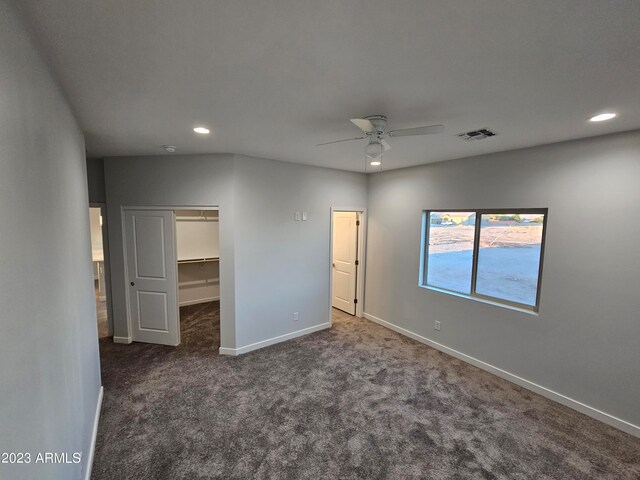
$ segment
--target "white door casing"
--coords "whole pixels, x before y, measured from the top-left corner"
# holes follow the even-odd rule
[[[177,274],[174,212],[170,210],[125,210],[125,226],[128,292],[129,300],[129,316],[133,341],[177,346],[180,342],[179,315],[177,296]]]
[[[358,228],[358,212],[333,212],[333,241],[332,278],[332,306],[353,315],[356,313],[355,299],[356,295],[357,270]]]

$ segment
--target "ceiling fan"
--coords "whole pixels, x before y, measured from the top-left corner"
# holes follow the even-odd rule
[[[395,138],[394,137],[440,134],[444,131],[444,125],[436,125],[390,130],[387,129],[387,117],[383,115],[373,115],[362,118],[351,119],[351,122],[357,126],[364,134],[364,136],[322,143],[315,145],[320,146],[368,138],[369,142],[365,147],[365,155],[371,161],[371,165],[380,165],[380,158],[383,152],[392,149],[385,137]]]

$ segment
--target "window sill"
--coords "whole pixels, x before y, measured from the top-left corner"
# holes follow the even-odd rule
[[[421,288],[432,291],[445,294],[456,297],[467,299],[485,304],[491,305],[535,316],[539,316],[539,313],[533,309],[521,307],[484,298],[476,296],[453,291],[439,288],[437,287],[419,284],[418,286]]]

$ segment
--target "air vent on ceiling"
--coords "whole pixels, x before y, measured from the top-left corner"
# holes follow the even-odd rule
[[[486,129],[479,129],[477,130],[471,131],[458,134],[458,136],[466,140],[480,140],[488,138],[496,135],[496,133],[490,130]]]

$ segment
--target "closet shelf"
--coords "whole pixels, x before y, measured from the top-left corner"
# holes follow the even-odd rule
[[[211,257],[207,258],[203,258],[187,259],[178,260],[178,264],[198,263],[211,262],[215,262],[219,261],[219,257]]]
[[[211,278],[213,279],[196,280],[181,282],[178,283],[180,289],[187,287],[202,286],[210,286],[219,285],[219,278]]]

